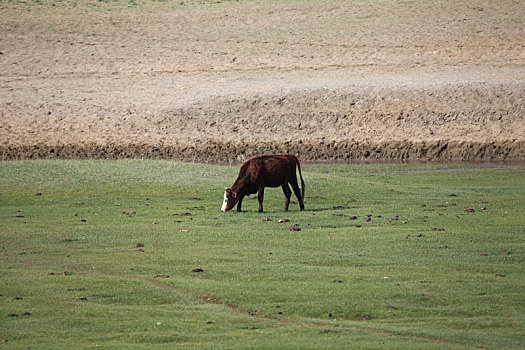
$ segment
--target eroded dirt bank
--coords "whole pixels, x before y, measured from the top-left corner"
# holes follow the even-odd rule
[[[115,159],[128,158],[173,159],[188,161],[230,164],[240,163],[256,155],[278,153],[293,153],[303,160],[316,161],[476,161],[497,161],[514,160],[523,161],[525,152],[525,141],[509,142],[505,141],[488,143],[447,141],[425,142],[395,141],[387,141],[377,144],[366,142],[332,142],[328,143],[292,142],[212,142],[172,146],[157,146],[136,144],[128,145],[119,144],[89,145],[72,144],[55,146],[46,144],[14,147],[2,147],[1,151],[5,160],[38,159]]]

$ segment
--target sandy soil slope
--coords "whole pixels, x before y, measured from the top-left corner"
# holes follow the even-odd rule
[[[212,162],[240,162],[255,154],[290,152],[305,160],[525,160],[525,2],[508,0],[463,2],[435,1],[363,1],[359,2],[319,1],[212,2],[202,1],[72,1],[24,1],[0,2],[0,159],[142,157]]]

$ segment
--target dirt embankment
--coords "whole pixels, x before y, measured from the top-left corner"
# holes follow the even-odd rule
[[[265,7],[254,3],[161,2],[80,4],[65,0],[58,5],[11,3],[1,4],[0,74],[0,159],[75,158],[116,158],[129,157],[236,163],[262,153],[294,153],[303,160],[403,160],[492,160],[525,160],[525,4],[506,0],[496,6],[489,2],[465,4],[436,1],[413,4],[367,1],[356,4],[333,2],[267,3]]]

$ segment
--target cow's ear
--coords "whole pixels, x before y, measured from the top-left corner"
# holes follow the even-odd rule
[[[233,198],[237,198],[237,192],[231,191],[231,194]]]

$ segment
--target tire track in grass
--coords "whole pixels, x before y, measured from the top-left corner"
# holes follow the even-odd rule
[[[210,304],[221,305],[226,307],[234,312],[244,315],[248,317],[263,320],[271,321],[284,326],[295,326],[313,329],[319,329],[319,332],[332,333],[332,330],[360,332],[372,335],[386,337],[410,339],[434,344],[451,345],[457,346],[462,348],[483,349],[489,349],[481,346],[476,346],[445,340],[407,334],[399,334],[387,331],[381,331],[359,326],[330,326],[288,319],[281,319],[265,315],[252,312],[240,306],[231,304],[202,292],[174,285],[171,283],[165,283],[153,278],[134,276],[118,275],[105,272],[88,270],[83,272],[77,270],[74,274],[81,274],[105,277],[116,279],[124,279],[142,282],[161,288],[189,295]],[[39,265],[18,261],[7,263],[12,264],[18,264],[33,268],[41,269],[43,265]],[[58,270],[64,270],[63,267],[53,267]],[[48,264],[47,268],[52,268]]]
[[[436,344],[454,345],[462,348],[483,349],[488,349],[480,346],[473,346],[466,344],[458,343],[450,341],[407,334],[401,334],[385,331],[380,331],[357,326],[338,326],[332,327],[324,325],[288,319],[280,319],[262,314],[252,312],[240,306],[231,304],[202,292],[182,287],[176,286],[171,283],[165,283],[152,278],[133,276],[125,276],[115,275],[103,272],[89,271],[88,274],[108,277],[113,278],[129,279],[146,283],[153,285],[159,288],[166,289],[190,295],[207,303],[225,306],[233,311],[247,316],[253,318],[270,321],[283,325],[289,326],[290,325],[314,329],[318,329],[322,332],[326,332],[331,333],[330,329],[337,330],[347,330],[357,332],[361,332],[373,335],[397,338],[403,338],[421,341]]]

